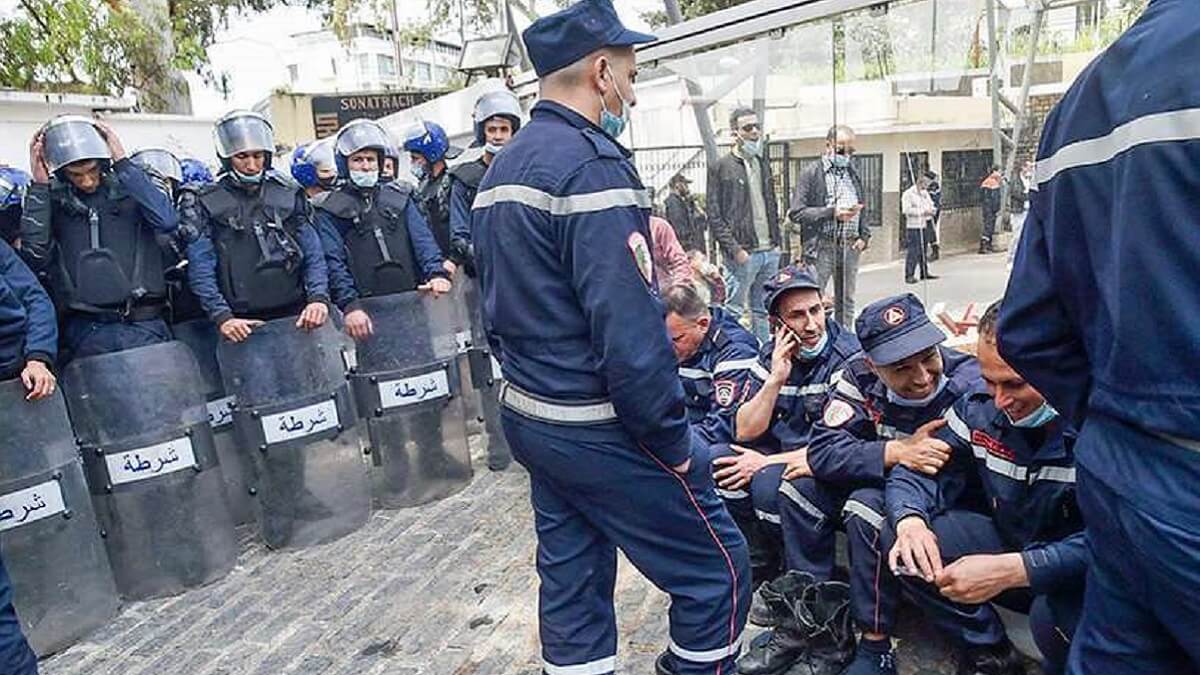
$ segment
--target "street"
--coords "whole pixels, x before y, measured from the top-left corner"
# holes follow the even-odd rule
[[[535,545],[526,474],[518,465],[498,474],[486,471],[479,438],[475,438],[475,479],[464,491],[443,501],[411,509],[375,512],[364,528],[334,543],[289,553],[272,553],[254,538],[253,527],[240,530],[244,546],[235,569],[224,580],[173,598],[128,604],[101,632],[41,664],[44,675],[385,675],[535,675],[541,672],[537,627],[537,578],[534,566]],[[957,312],[973,301],[981,308],[1001,293],[1006,275],[1003,255],[965,255],[933,264],[941,279],[924,286],[905,287],[897,264],[863,272],[858,307],[870,300],[908,288]],[[653,659],[667,642],[667,599],[622,559],[617,588],[617,614],[620,624],[618,673],[653,674]],[[912,608],[905,608],[899,633],[900,672],[909,675],[953,672],[951,652],[926,629]]]

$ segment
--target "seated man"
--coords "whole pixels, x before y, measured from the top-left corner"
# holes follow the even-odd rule
[[[864,355],[847,361],[826,403],[821,420],[814,424],[806,456],[807,470],[800,466],[780,487],[779,512],[788,571],[800,573],[810,584],[830,581],[835,563],[835,532],[840,526],[846,529],[850,564],[850,615],[863,635],[855,655],[852,635],[839,635],[836,646],[825,645],[815,654],[805,624],[783,616],[770,641],[762,649],[764,662],[777,663],[807,658],[811,669],[818,659],[827,673],[852,660],[847,674],[896,673],[890,638],[899,591],[898,582],[884,567],[880,535],[885,513],[883,488],[887,474],[899,464],[924,473],[936,473],[949,457],[949,445],[931,436],[944,423],[941,419],[947,409],[980,380],[979,368],[975,358],[939,347],[946,336],[930,321],[921,302],[911,293],[883,299],[868,306],[855,322]],[[778,668],[747,671],[743,673],[781,672]]]
[[[746,387],[757,352],[757,339],[721,309],[707,307],[692,285],[675,285],[668,288],[663,296],[666,312],[666,326],[679,366],[678,371],[684,391],[689,421],[693,428],[709,445],[730,442],[731,416]]]
[[[901,582],[940,630],[955,637],[964,650],[958,673],[1024,673],[1005,635],[1005,629],[989,600],[1029,614],[1034,636],[1045,659],[1045,673],[1063,673],[1070,638],[1078,621],[1089,554],[1075,497],[1073,450],[1074,433],[1058,419],[1056,411],[1001,358],[995,345],[999,301],[986,310],[979,327],[978,353],[985,385],[968,392],[946,415],[948,426],[937,434],[953,446],[951,460],[935,478],[899,466],[889,477],[887,487],[888,516],[894,528],[884,533],[891,567],[899,570]]]
[[[815,279],[796,267],[787,267],[767,281],[765,301],[769,323],[776,338],[761,349],[734,419],[734,440],[747,446],[721,446],[714,467],[718,490],[748,539],[756,582],[768,581],[778,575],[781,549],[777,496],[782,477],[802,466],[811,425],[820,417],[831,377],[847,359],[861,350],[856,337],[827,318]],[[762,601],[756,593],[757,611],[751,610],[751,620],[760,625],[775,625],[772,616],[762,611]]]

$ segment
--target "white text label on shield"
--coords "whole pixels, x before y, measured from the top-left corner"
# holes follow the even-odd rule
[[[411,377],[379,383],[378,387],[381,405],[384,409],[388,409],[416,404],[422,402],[450,396],[449,384],[446,370],[439,369],[431,372]]]
[[[459,353],[466,353],[472,346],[472,334],[468,331],[460,331],[455,334],[457,348]]]
[[[236,396],[230,395],[207,403],[207,408],[210,425],[214,430],[233,423],[233,408],[236,401]]]
[[[163,443],[109,455],[104,455],[111,483],[117,485],[135,482],[186,469],[192,469],[196,464],[192,443],[190,437],[184,436]]]
[[[492,369],[493,379],[497,381],[503,380],[502,368],[500,363],[493,355],[489,355],[489,357]]]
[[[51,516],[65,512],[66,508],[59,481],[50,480],[38,485],[0,496],[0,532],[15,528]]]
[[[336,401],[330,399],[294,410],[270,415],[264,415],[261,420],[266,443],[273,444],[297,439],[339,427],[339,419]]]

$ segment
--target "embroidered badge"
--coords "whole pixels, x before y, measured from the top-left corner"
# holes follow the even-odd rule
[[[899,305],[893,306],[885,310],[882,316],[884,322],[890,326],[896,326],[902,323],[906,318],[906,311]]]
[[[719,380],[714,383],[714,397],[718,405],[722,407],[727,407],[732,404],[736,397],[737,389],[736,382],[731,380]]]
[[[844,401],[833,399],[826,406],[823,417],[823,422],[825,426],[832,428],[840,427],[853,418],[855,414],[854,409],[849,404]]]
[[[637,268],[643,277],[647,284],[652,284],[653,262],[650,250],[645,238],[640,232],[632,232],[627,240],[627,244],[633,256]]]

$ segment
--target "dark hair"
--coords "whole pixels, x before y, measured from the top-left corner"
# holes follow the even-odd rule
[[[707,305],[691,284],[675,284],[668,288],[663,294],[664,303],[668,314],[675,314],[686,320],[694,321],[706,316],[709,312]]]
[[[827,132],[826,141],[830,143],[836,143],[836,139],[838,134],[853,136],[856,135],[853,129],[846,125],[841,124],[837,124],[830,127]]]
[[[758,115],[753,109],[746,107],[736,107],[730,115],[730,128],[734,130],[738,129],[738,119],[744,116],[751,115]]]
[[[938,178],[938,174],[931,170],[924,172],[924,177],[932,181],[936,181]]]
[[[996,343],[998,317],[1003,301],[1003,297],[992,303],[985,311],[978,324],[978,332],[980,337],[987,340],[990,343]]]

